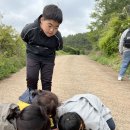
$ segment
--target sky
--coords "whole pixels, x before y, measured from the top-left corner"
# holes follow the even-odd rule
[[[7,25],[11,25],[14,28],[20,33],[23,27],[28,23],[30,23],[34,21],[42,13],[44,6],[48,5],[49,4],[56,4],[62,10],[63,14],[63,21],[59,28],[60,33],[61,31],[62,36],[67,36],[71,34],[75,35],[74,34],[87,32],[87,27],[90,23],[92,19],[90,18],[90,14],[91,14],[94,8],[94,4],[95,4],[94,0],[20,0],[0,0],[0,15],[1,13],[3,17],[1,22]]]

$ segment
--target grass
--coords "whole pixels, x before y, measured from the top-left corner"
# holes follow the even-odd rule
[[[92,60],[99,62],[99,63],[110,67],[116,71],[118,72],[120,68],[121,63],[121,59],[122,60],[120,55],[119,54],[115,54],[111,56],[107,56],[102,54],[99,52],[92,52],[92,53],[88,55]],[[130,64],[126,72],[126,76],[130,75]]]

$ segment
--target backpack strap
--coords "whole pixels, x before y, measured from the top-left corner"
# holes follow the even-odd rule
[[[130,48],[130,28],[128,28],[128,32],[127,30],[126,34],[124,38],[124,41],[123,46],[127,48]]]

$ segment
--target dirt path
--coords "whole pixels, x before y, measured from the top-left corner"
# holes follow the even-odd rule
[[[100,97],[103,102],[112,110],[112,114],[117,126],[116,130],[130,130],[130,81],[126,80],[121,82],[117,80],[117,72],[114,71],[110,68],[99,64],[89,59],[88,57],[84,56],[58,56],[56,59],[55,72],[54,70],[53,81],[53,86],[52,91],[56,93],[62,101],[76,94],[83,93],[91,93],[96,95]],[[18,99],[17,99],[19,95],[23,92],[26,87],[25,72],[25,68],[10,77],[10,78],[0,81],[0,102],[17,102]],[[40,82],[39,85],[40,87]]]

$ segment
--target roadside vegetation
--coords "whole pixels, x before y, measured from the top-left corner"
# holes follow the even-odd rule
[[[130,1],[128,0],[104,0],[96,0],[95,3],[95,9],[91,15],[91,16],[94,20],[88,27],[89,31],[90,30],[87,34],[89,39],[87,40],[91,41],[92,47],[93,48],[89,56],[94,60],[101,63],[109,66],[118,71],[119,71],[120,64],[121,60],[121,56],[118,51],[118,46],[120,37],[122,33],[126,28],[130,28]],[[126,74],[130,74],[130,69],[128,69]]]
[[[21,39],[19,35],[11,26],[7,26],[1,23],[0,26],[0,79],[4,79],[2,78],[7,77],[12,73],[16,72],[24,66],[25,66],[25,46]]]

